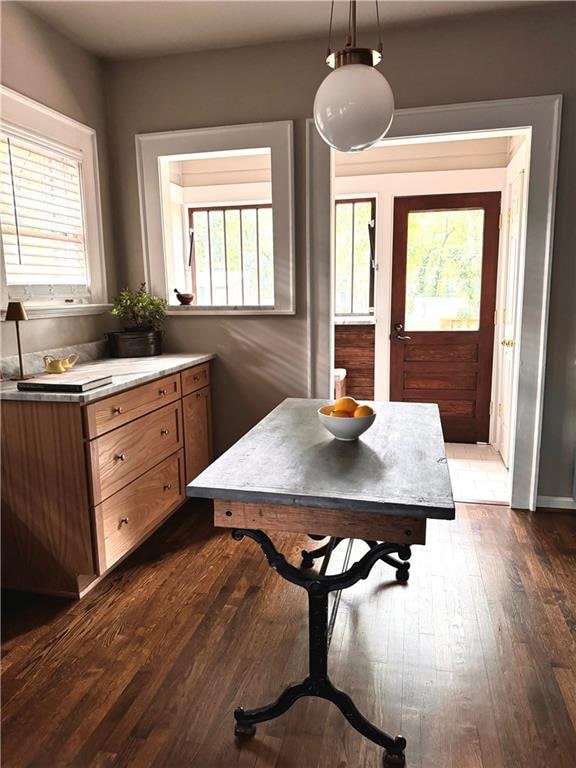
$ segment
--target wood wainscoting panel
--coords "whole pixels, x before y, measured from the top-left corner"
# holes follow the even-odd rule
[[[74,595],[77,589],[76,574],[95,572],[91,533],[88,484],[84,452],[81,407],[76,404],[41,402],[4,401],[2,405],[1,449],[2,507],[2,562],[4,586]]]
[[[374,400],[375,335],[375,324],[335,324],[335,368],[346,368],[346,395],[362,400]]]
[[[232,501],[214,500],[214,525],[222,527],[243,528],[270,531],[277,531],[382,541],[404,544],[425,544],[426,519],[387,515],[382,513],[352,512],[344,510],[284,506],[280,505],[265,505]]]

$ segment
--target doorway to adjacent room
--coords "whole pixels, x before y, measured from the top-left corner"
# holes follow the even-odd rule
[[[439,404],[456,500],[510,503],[510,481],[508,468],[513,450],[511,429],[517,405],[514,381],[518,311],[523,273],[530,138],[527,131],[518,131],[455,135],[441,141],[423,137],[421,142],[389,140],[359,156],[335,153],[334,271],[334,363],[339,389],[359,399],[396,400]]]

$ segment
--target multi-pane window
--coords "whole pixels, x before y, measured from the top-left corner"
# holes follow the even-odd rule
[[[189,262],[192,276],[192,291],[195,295],[195,303],[200,306],[224,306],[253,307],[274,306],[273,224],[271,204],[249,204],[189,209],[190,239]]]
[[[334,304],[336,316],[368,316],[374,313],[374,276],[375,260],[374,256],[375,236],[375,197],[350,200],[340,200],[336,202],[336,222]]]
[[[3,130],[0,136],[0,220],[6,279],[10,295],[27,299],[61,297],[85,297],[89,296],[80,156]]]

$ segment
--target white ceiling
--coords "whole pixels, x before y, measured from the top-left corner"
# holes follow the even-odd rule
[[[86,49],[102,57],[115,58],[144,57],[178,52],[240,46],[327,35],[331,0],[19,0],[23,5]],[[383,26],[540,4],[543,0],[465,0],[447,2],[443,0],[382,0],[379,4]],[[373,23],[375,16],[375,0],[360,0],[358,7],[359,27]],[[345,0],[336,0],[335,29],[344,30],[348,4]]]

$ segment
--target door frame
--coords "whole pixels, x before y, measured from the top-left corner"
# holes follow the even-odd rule
[[[530,181],[525,239],[524,279],[521,288],[521,329],[516,380],[517,410],[513,446],[511,507],[534,510],[536,505],[542,423],[551,271],[562,99],[561,95],[544,96],[457,104],[397,110],[388,137],[421,139],[441,135],[450,139],[450,134],[475,133],[518,128],[531,130]],[[313,120],[307,120],[306,270],[307,283],[308,395],[315,397],[330,397],[333,372],[332,286],[332,237],[333,203],[332,184],[334,165],[333,153],[316,131]]]

